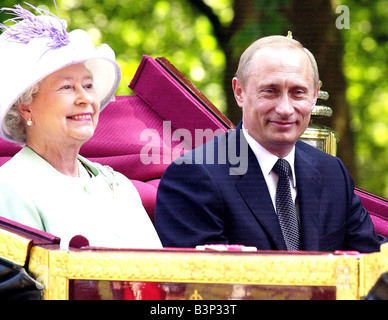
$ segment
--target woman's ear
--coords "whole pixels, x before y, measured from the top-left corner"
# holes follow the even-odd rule
[[[18,107],[19,112],[20,114],[26,122],[32,119],[32,113],[28,105],[22,104],[21,103]]]

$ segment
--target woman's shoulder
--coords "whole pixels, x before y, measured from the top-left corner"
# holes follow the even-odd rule
[[[25,170],[29,160],[28,160],[30,156],[28,151],[24,148],[23,148],[18,152],[9,160],[3,164],[0,168],[0,179],[5,177],[15,172],[22,172]]]

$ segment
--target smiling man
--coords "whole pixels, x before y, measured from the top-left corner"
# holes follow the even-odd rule
[[[238,105],[243,109],[243,126],[258,143],[273,154],[283,157],[290,153],[295,143],[303,133],[309,124],[311,112],[315,105],[319,89],[319,85],[314,80],[312,69],[306,53],[300,50],[287,49],[272,47],[257,50],[252,56],[250,64],[251,72],[243,79],[244,75],[240,76],[241,82],[237,76],[233,80],[233,88]]]
[[[316,62],[312,54],[294,39],[281,36],[271,36],[257,40],[242,54],[236,76],[232,81],[236,102],[243,112],[243,120],[232,133],[221,135],[212,142],[194,150],[169,166],[162,178],[158,191],[156,210],[156,227],[164,247],[193,247],[206,244],[237,244],[256,247],[260,250],[319,251],[352,250],[363,252],[378,251],[385,238],[376,234],[371,219],[355,193],[352,179],[341,161],[298,140],[309,124],[311,112],[314,108],[319,90],[319,76]],[[240,145],[248,143],[249,148],[236,150],[248,150],[239,156],[247,158],[248,167],[246,171],[231,171],[232,163],[195,163],[196,155],[215,151],[213,159],[218,159],[218,151],[228,155],[230,146],[235,142]]]

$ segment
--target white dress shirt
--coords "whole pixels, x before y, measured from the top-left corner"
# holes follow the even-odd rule
[[[276,197],[276,191],[278,179],[278,175],[271,170],[279,158],[275,155],[271,153],[259,144],[254,138],[250,136],[247,130],[243,126],[242,130],[245,137],[250,147],[253,151],[257,159],[261,169],[269,191],[272,202],[276,212],[276,205],[275,201]],[[297,200],[297,193],[295,172],[294,168],[295,152],[295,145],[291,151],[284,159],[288,161],[290,165],[292,171],[292,175],[290,179],[290,184],[292,197],[294,202],[296,206],[297,214],[299,211]]]

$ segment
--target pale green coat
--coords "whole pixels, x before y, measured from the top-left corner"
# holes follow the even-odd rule
[[[82,235],[88,239],[91,246],[134,248],[161,248],[161,244],[151,221],[142,205],[140,196],[133,184],[123,175],[107,167],[91,162],[79,155],[79,160],[92,172],[93,178],[76,178],[63,175],[41,157],[28,147],[24,148],[0,168],[0,215],[18,222],[53,234],[61,238],[61,248],[67,248],[72,237],[76,235]]]

